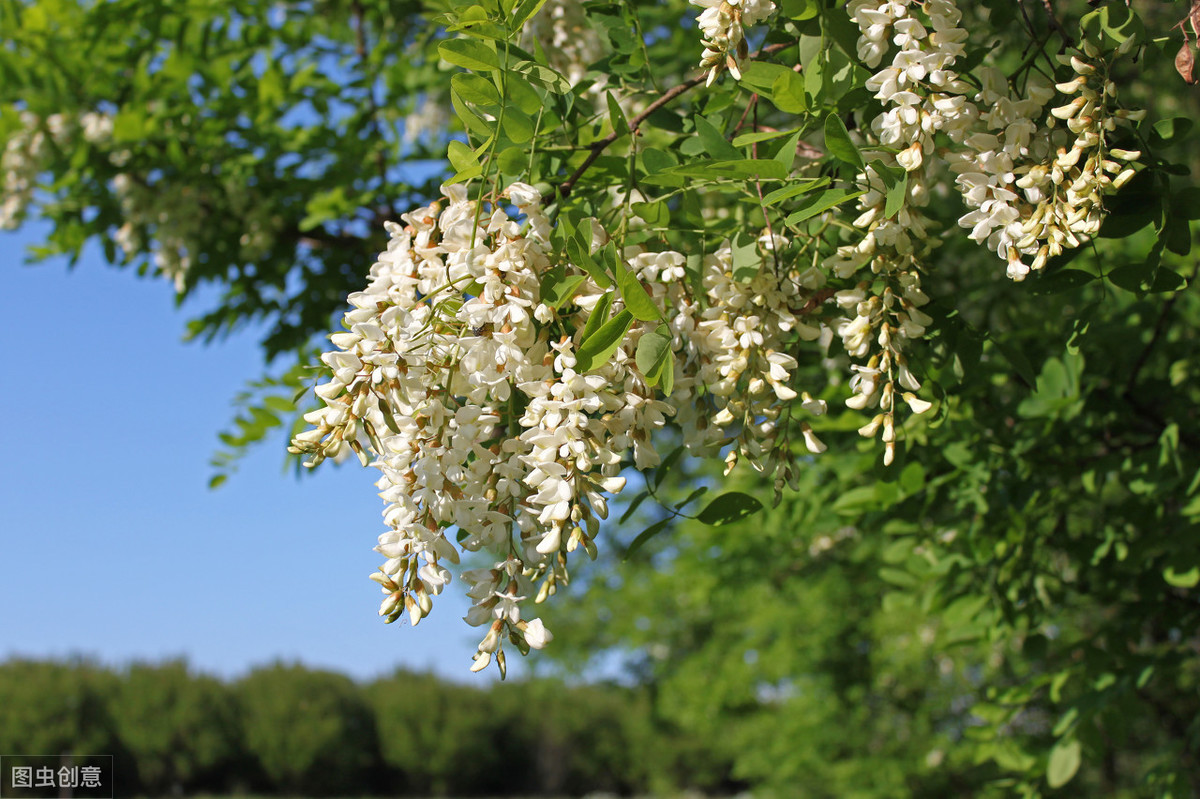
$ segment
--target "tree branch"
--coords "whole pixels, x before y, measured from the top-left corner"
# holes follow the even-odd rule
[[[614,131],[607,136],[591,145],[589,154],[582,164],[565,180],[556,187],[549,197],[545,198],[543,202],[551,202],[556,194],[560,198],[568,197],[577,181],[594,163],[608,146],[625,134]],[[642,112],[629,121],[629,135],[637,134],[640,124],[656,111],[692,88],[704,83],[707,79],[707,72],[671,88],[653,102]],[[751,55],[751,59],[774,53],[792,46],[791,41],[768,46]]]

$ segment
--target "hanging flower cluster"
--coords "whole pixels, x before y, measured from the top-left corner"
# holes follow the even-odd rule
[[[740,63],[749,55],[744,28],[765,20],[775,9],[774,3],[769,0],[690,0],[691,3],[705,9],[696,20],[703,34],[703,51],[700,67],[708,71],[707,85],[711,85],[723,70],[728,69],[735,79],[741,80]]]
[[[920,210],[928,201],[936,167],[949,162],[969,211],[958,222],[1007,261],[1009,277],[1019,280],[1067,247],[1077,247],[1100,229],[1103,193],[1120,186],[1135,173],[1129,165],[1140,153],[1106,149],[1105,136],[1119,119],[1137,116],[1115,108],[1115,88],[1100,68],[1077,55],[1065,59],[1077,76],[1052,88],[1033,77],[1019,96],[1000,71],[983,67],[980,91],[963,81],[953,68],[968,36],[953,0],[851,0],[847,10],[860,29],[857,55],[874,68],[891,52],[891,62],[865,82],[885,109],[870,121],[871,138],[864,156],[870,162],[857,178],[862,194],[854,224],[864,235],[825,260],[825,267],[839,278],[865,275],[854,289],[837,292],[836,301],[853,316],[837,324],[845,349],[854,359],[850,408],[880,410],[859,432],[866,437],[882,434],[885,465],[894,459],[896,397],[901,397],[915,414],[932,406],[914,393],[921,387],[904,356],[905,342],[922,337],[932,320],[919,309],[929,300],[921,290],[922,261],[932,247],[927,231],[931,222]],[[1045,114],[1056,89],[1075,98]],[[953,144],[950,153],[936,151],[935,138],[940,133]],[[1086,43],[1090,59],[1100,54]],[[1054,123],[1064,119],[1067,131]]]
[[[897,403],[902,400],[914,414],[926,412],[932,404],[915,395],[922,385],[911,370],[905,351],[909,342],[923,337],[932,319],[919,309],[929,301],[921,288],[922,264],[932,247],[926,232],[931,223],[921,209],[928,203],[934,166],[935,136],[941,133],[954,140],[961,139],[975,122],[978,113],[961,95],[969,88],[951,68],[967,37],[958,9],[948,0],[928,0],[924,5],[928,25],[910,15],[907,1],[851,0],[850,17],[860,26],[859,55],[869,66],[877,66],[889,50],[888,41],[898,46],[890,64],[870,78],[866,85],[884,105],[884,112],[871,121],[872,140],[863,156],[870,162],[856,178],[863,193],[858,202],[859,215],[852,224],[864,234],[826,259],[823,266],[838,278],[860,277],[855,288],[839,291],[834,298],[848,316],[836,326],[845,350],[854,360],[849,407],[861,410],[878,409],[870,421],[857,431],[864,437],[880,436],[884,444],[884,465],[894,462]]]
[[[1120,121],[1140,118],[1142,114],[1117,107],[1115,85],[1107,76],[1108,67],[1095,45],[1085,40],[1084,51],[1061,57],[1076,76],[1051,88],[1032,82],[1021,99],[1014,96],[1001,73],[985,70],[984,87],[975,100],[991,110],[981,117],[988,131],[974,134],[967,143],[973,151],[955,165],[967,204],[978,209],[964,216],[959,223],[972,229],[971,238],[985,243],[1008,263],[1008,276],[1019,281],[1066,249],[1078,247],[1097,234],[1104,214],[1103,197],[1131,179],[1136,172],[1130,163],[1140,157],[1140,152],[1108,147],[1106,139]],[[1051,108],[1044,125],[1037,124],[1055,91],[1072,98],[1067,103]]]
[[[331,337],[337,349],[322,357],[334,377],[316,390],[325,405],[304,418],[314,426],[294,439],[291,451],[308,455],[310,465],[352,453],[378,469],[387,527],[376,548],[387,560],[374,577],[386,594],[379,611],[390,623],[406,612],[414,625],[427,615],[463,551],[491,553],[495,565],[462,573],[474,605],[466,621],[487,629],[475,656],[475,671],[496,660],[503,672],[506,639],[523,651],[544,646],[552,635],[522,608],[526,600],[542,601],[568,580],[567,555],[580,547],[595,555],[594,539],[611,497],[625,486],[619,474],[628,453],[639,469],[660,463],[652,435],[676,415],[687,446],[698,452],[729,444],[755,464],[777,444],[779,413],[797,394],[789,385],[797,362],[786,352],[790,338],[817,334],[797,316],[810,297],[791,275],[778,276],[768,267],[747,282],[733,280],[729,245],[704,259],[702,296],[693,297],[684,276],[682,254],[628,248],[622,268],[652,288],[647,298],[674,316],[633,325],[607,360],[583,371],[577,359],[585,334],[606,322],[633,321],[621,297],[574,263],[555,263],[550,226],[534,188],[515,182],[502,194],[525,215],[522,223],[496,204],[488,212],[458,185],[443,189],[447,201],[417,209],[389,228],[391,243],[372,269],[368,288],[351,296],[345,331]],[[662,336],[674,392],[661,398],[638,365],[642,337]],[[561,304],[542,296],[545,276],[556,266],[574,288]],[[824,448],[805,424],[800,435],[814,452]],[[819,415],[825,404],[805,399],[805,409]],[[606,237],[595,227],[596,246]]]
[[[605,50],[598,35],[588,22],[582,4],[573,0],[548,0],[523,28],[519,42],[525,49],[532,49],[536,46],[542,47],[550,65],[564,76],[573,86],[584,80],[589,66],[603,57]]]
[[[962,16],[952,0],[853,0],[847,8],[860,28],[859,57],[875,68],[893,44],[898,46],[891,64],[867,80],[877,99],[892,106],[870,123],[878,143],[901,150],[894,158],[909,174],[911,197],[927,189],[913,187],[913,172],[934,153],[933,133],[944,132],[956,147],[941,155],[957,175],[956,182],[970,211],[958,220],[973,240],[985,244],[1007,262],[1009,277],[1019,280],[1067,248],[1078,247],[1097,232],[1103,216],[1103,195],[1125,184],[1135,173],[1131,164],[1141,153],[1108,147],[1106,137],[1120,121],[1140,119],[1142,114],[1117,107],[1115,85],[1107,76],[1108,66],[1095,44],[1085,40],[1082,51],[1060,57],[1075,78],[1053,86],[1034,74],[1019,93],[997,69],[983,66],[978,72],[982,87],[977,91],[953,71],[954,60],[963,55],[968,32],[957,26]],[[1045,110],[1057,92],[1071,97],[1069,103]],[[1131,37],[1114,55],[1122,55],[1134,44]]]
[[[117,171],[109,181],[124,221],[112,234],[113,241],[129,258],[147,252],[159,273],[171,281],[180,293],[184,290],[194,254],[203,250],[202,239],[210,222],[206,217],[205,208],[224,207],[243,221],[245,231],[239,239],[241,260],[250,263],[262,257],[271,247],[283,223],[248,185],[242,180],[227,180],[222,187],[200,187],[159,179],[151,180],[130,168],[132,152],[113,144],[113,115],[103,112],[86,112],[74,118],[55,113],[42,118],[30,112],[21,112],[22,128],[9,139],[0,162],[4,192],[0,212],[0,229],[15,228],[21,222],[32,199],[39,174],[47,169],[51,151],[48,142],[53,141],[58,151],[70,150],[70,141],[77,137],[105,152],[109,165]]]
[[[51,153],[50,141],[61,151],[72,137],[80,136],[87,142],[93,143],[110,138],[112,129],[112,117],[107,114],[87,112],[75,117],[69,117],[62,114],[51,114],[43,118],[29,111],[21,111],[19,117],[20,127],[9,139],[0,158],[0,184],[3,190],[3,201],[0,205],[0,229],[15,229],[21,223],[32,200],[39,175],[46,170]]]

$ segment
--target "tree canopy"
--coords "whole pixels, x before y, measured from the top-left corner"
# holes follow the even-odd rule
[[[248,389],[215,462],[219,482],[247,447],[290,429],[293,454],[310,465],[355,457],[380,471],[382,617],[420,622],[442,591],[465,582],[481,637],[475,670],[535,648],[577,665],[615,650],[649,684],[664,715],[723,737],[740,776],[783,787],[803,779],[815,795],[955,795],[971,785],[1037,795],[1048,788],[1171,795],[1200,791],[1198,454],[1193,229],[1197,211],[1194,62],[1200,2],[869,0],[693,0],[693,4],[552,0],[260,3],[42,2],[0,3],[4,226],[42,217],[54,231],[33,257],[78,253],[97,240],[110,260],[172,279],[182,298],[206,283],[221,288],[218,305],[189,324],[189,335],[210,339],[252,320],[266,324],[267,375]]]

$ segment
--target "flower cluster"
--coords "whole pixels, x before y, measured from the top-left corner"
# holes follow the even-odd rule
[[[963,55],[967,32],[959,26],[962,14],[950,0],[925,0],[925,22],[912,15],[909,0],[852,0],[848,10],[860,29],[859,56],[871,66],[878,66],[893,44],[898,45],[889,64],[867,80],[867,86],[884,105],[884,111],[871,121],[872,138],[864,155],[869,162],[857,179],[861,194],[854,226],[864,232],[858,240],[842,246],[823,262],[826,269],[838,278],[861,277],[854,288],[837,292],[834,299],[847,316],[836,325],[845,350],[854,360],[849,407],[861,410],[879,409],[858,432],[865,437],[882,436],[885,466],[895,458],[897,403],[902,400],[914,414],[928,411],[932,404],[916,395],[922,384],[912,372],[905,351],[909,342],[922,338],[932,319],[919,309],[929,301],[921,288],[921,266],[931,247],[926,232],[931,222],[921,210],[929,200],[935,162],[935,136],[941,132],[953,141],[962,139],[976,122],[978,110],[962,96],[971,88],[953,71],[954,60]]]
[[[46,169],[51,150],[48,144],[52,140],[60,151],[71,137],[80,136],[87,142],[93,143],[106,139],[111,135],[112,120],[109,114],[86,112],[75,119],[61,114],[52,114],[43,118],[29,111],[22,111],[19,118],[20,128],[10,137],[0,158],[3,190],[3,202],[0,206],[0,229],[15,229],[21,222],[32,199],[38,176]]]
[[[726,458],[728,472],[742,457],[759,472],[783,470],[782,480],[792,476],[790,449],[786,436],[780,441],[780,415],[799,394],[790,384],[798,363],[788,351],[793,340],[815,341],[822,331],[802,318],[819,281],[812,269],[804,275],[774,262],[774,251],[784,243],[778,236],[763,235],[759,243],[766,256],[763,266],[746,279],[734,275],[731,249],[727,243],[703,260],[701,275],[703,299],[699,304],[687,296],[679,265],[675,274],[656,276],[652,270],[643,273],[653,286],[665,286],[667,306],[677,310],[669,323],[679,338],[684,371],[671,398],[685,445],[697,453],[732,442]],[[816,454],[826,449],[805,421],[799,428],[806,450]],[[825,413],[825,404],[804,394],[799,405],[810,415],[819,416]]]
[[[503,672],[505,640],[524,651],[546,645],[552,635],[522,608],[525,600],[542,601],[568,580],[567,555],[581,546],[594,556],[594,539],[610,498],[625,487],[619,472],[630,454],[637,469],[659,464],[653,434],[676,415],[687,446],[698,451],[729,445],[756,464],[777,442],[778,415],[797,392],[789,386],[797,362],[786,351],[790,337],[818,335],[798,317],[810,297],[794,273],[778,277],[768,265],[744,281],[734,280],[728,243],[704,260],[701,296],[692,297],[680,253],[627,248],[624,267],[651,287],[649,296],[660,306],[675,309],[665,323],[670,333],[674,392],[664,399],[649,387],[635,360],[639,340],[658,323],[635,324],[607,361],[581,372],[577,355],[591,315],[621,314],[624,301],[575,264],[555,264],[550,225],[534,188],[515,182],[503,194],[525,217],[515,220],[497,203],[488,211],[459,185],[443,189],[446,199],[404,215],[405,226],[390,224],[391,244],[372,268],[368,288],[351,296],[344,331],[331,337],[337,349],[322,356],[333,377],[316,390],[325,405],[304,417],[314,427],[294,438],[292,451],[306,454],[310,465],[352,453],[379,470],[387,527],[375,549],[387,559],[374,578],[386,594],[379,613],[391,622],[406,612],[414,625],[429,613],[463,552],[488,552],[494,565],[462,572],[474,604],[465,621],[487,628],[474,659],[476,671],[496,661]],[[544,302],[541,284],[554,267],[577,286],[561,305]],[[805,423],[801,435],[812,452],[824,448]],[[825,406],[804,396],[803,408],[819,415]],[[606,235],[595,225],[594,246],[606,244]]]
[[[966,204],[974,210],[960,218],[960,224],[971,229],[970,238],[985,244],[1008,263],[1008,276],[1019,281],[1065,249],[1079,246],[1097,233],[1103,217],[1103,196],[1127,182],[1136,173],[1131,164],[1141,153],[1108,147],[1105,136],[1116,128],[1119,120],[1139,119],[1141,114],[1116,107],[1116,91],[1098,49],[1090,42],[1084,42],[1084,51],[1060,57],[1075,77],[1052,87],[1031,79],[1022,96],[1016,96],[1001,72],[985,68],[981,73],[983,85],[975,100],[989,111],[981,116],[982,129],[964,140],[968,149],[951,157]],[[1072,99],[1045,112],[1056,91]]]
[[[589,66],[603,57],[604,49],[600,38],[588,22],[582,4],[573,0],[549,0],[522,28],[520,45],[532,50],[535,42],[542,48],[551,66],[563,75],[574,86],[585,77]]]
[[[723,70],[728,69],[735,79],[741,80],[740,63],[749,55],[744,28],[766,19],[775,9],[774,3],[769,0],[690,0],[691,3],[705,9],[699,16],[697,22],[703,34],[703,51],[700,67],[708,71],[707,85],[711,85]]]
[[[273,246],[283,219],[273,214],[271,205],[260,202],[255,190],[241,181],[227,180],[223,183],[191,184],[148,180],[132,172],[121,172],[114,176],[112,183],[125,222],[114,233],[115,243],[130,257],[139,252],[148,252],[159,273],[173,283],[177,292],[184,291],[195,254],[203,250],[203,240],[211,224],[206,209],[224,207],[243,221],[244,231],[239,240],[241,261],[250,263],[260,258]]]
[[[598,220],[573,220],[565,247],[533,187],[515,182],[483,202],[459,186],[443,187],[444,198],[402,216],[364,291],[354,293],[334,350],[321,357],[333,378],[316,389],[323,406],[304,417],[313,427],[293,440],[292,452],[307,454],[309,466],[351,454],[378,470],[386,527],[375,548],[386,560],[373,578],[383,589],[379,613],[390,623],[406,614],[414,625],[429,614],[464,552],[484,564],[460,574],[473,605],[465,621],[483,629],[472,670],[496,663],[504,673],[506,642],[525,652],[547,645],[553,636],[530,610],[569,582],[568,555],[581,547],[595,558],[595,539],[627,465],[643,471],[660,465],[659,432],[670,425],[690,453],[723,454],[730,470],[741,460],[774,479],[776,496],[796,478],[796,453],[826,449],[807,421],[827,408],[797,386],[797,342],[827,347],[836,335],[852,361],[847,407],[872,414],[858,434],[882,439],[885,466],[896,459],[899,408],[918,415],[929,410],[909,348],[932,325],[921,277],[934,245],[925,208],[948,167],[970,210],[961,220],[973,239],[1004,256],[1015,279],[1063,247],[1076,246],[1098,229],[1103,193],[1129,179],[1137,153],[1109,149],[1105,137],[1123,114],[1093,52],[1066,61],[1077,76],[1055,88],[1074,99],[1049,109],[1055,90],[1030,78],[1019,96],[1000,72],[984,68],[978,87],[955,71],[968,37],[954,0],[849,0],[848,13],[859,28],[858,56],[876,71],[865,83],[883,108],[861,134],[856,218],[836,251],[802,269],[790,255],[795,248],[768,227],[753,246],[725,242],[692,265],[678,252],[612,242]],[[691,0],[700,6],[709,84],[726,68],[736,77],[747,49],[744,26],[763,20],[775,7],[764,0]],[[556,65],[576,82],[591,56],[577,7],[551,1],[531,25],[568,60]],[[614,208],[645,200],[636,189],[609,192]],[[834,318],[811,318],[831,298]]]
[[[1032,77],[1019,95],[1000,71],[985,67],[979,71],[982,85],[977,91],[953,70],[968,38],[953,0],[851,0],[847,10],[859,27],[858,55],[870,66],[878,67],[891,52],[891,61],[866,81],[885,111],[871,120],[866,169],[857,178],[863,193],[854,225],[866,233],[825,260],[826,268],[841,279],[871,272],[855,289],[838,292],[837,304],[854,315],[837,326],[847,353],[861,361],[853,366],[851,407],[881,410],[859,432],[865,436],[883,435],[885,464],[894,459],[895,399],[899,395],[916,414],[929,409],[930,403],[915,396],[920,386],[903,353],[903,343],[922,336],[931,319],[918,309],[928,301],[920,287],[921,262],[931,245],[926,232],[931,221],[919,210],[928,202],[934,169],[948,162],[970,211],[959,220],[976,242],[984,243],[1008,262],[1008,276],[1019,280],[1067,247],[1077,247],[1100,228],[1103,193],[1124,184],[1135,172],[1128,164],[1140,153],[1106,148],[1105,133],[1114,129],[1117,119],[1137,116],[1115,107],[1115,88],[1094,61],[1100,53],[1088,42],[1089,51],[1064,58],[1076,77],[1053,88]],[[1045,114],[1056,89],[1075,98]],[[938,133],[950,142],[949,153],[934,146]]]
[[[572,338],[552,334],[558,310],[541,302],[540,279],[550,268],[547,219],[540,214],[538,193],[524,184],[513,184],[506,196],[526,214],[525,229],[498,207],[486,215],[461,186],[445,189],[447,204],[434,203],[403,216],[406,226],[390,225],[391,243],[372,269],[369,287],[351,296],[345,331],[332,337],[338,349],[323,357],[334,378],[317,390],[327,405],[306,417],[316,428],[295,438],[294,450],[311,454],[311,464],[350,448],[381,471],[380,487],[389,531],[380,536],[378,550],[387,559],[376,578],[386,595],[379,612],[391,622],[406,610],[415,625],[452,577],[443,564],[459,561],[458,547],[447,538],[449,528],[458,528],[458,544],[466,551],[487,550],[499,558],[494,567],[464,572],[475,605],[466,621],[488,628],[476,655],[475,670],[495,660],[504,668],[503,643],[506,638],[525,651],[543,646],[551,637],[539,620],[522,618],[521,602],[534,596],[542,600],[566,579],[566,554],[581,545],[589,549],[610,495],[621,491],[619,438],[646,438],[669,409],[641,386],[624,351],[594,374],[578,374]],[[594,307],[603,292],[592,282],[573,300],[581,312]]]
[[[203,209],[213,207],[226,207],[241,220],[246,228],[240,239],[242,261],[252,262],[268,251],[283,223],[244,181],[226,181],[224,185],[195,186],[157,179],[151,181],[131,168],[132,152],[113,145],[113,115],[102,112],[86,112],[75,118],[53,113],[44,119],[30,112],[21,112],[22,127],[8,142],[0,162],[4,188],[4,201],[0,208],[0,229],[17,227],[32,200],[38,174],[46,170],[51,151],[46,142],[53,140],[58,151],[67,151],[72,139],[82,139],[104,154],[108,167],[116,172],[109,181],[124,221],[111,235],[128,259],[139,253],[148,253],[159,273],[169,278],[182,293],[193,256],[203,248],[202,240],[209,224]]]

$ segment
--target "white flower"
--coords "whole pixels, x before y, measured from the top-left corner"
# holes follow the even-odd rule
[[[524,631],[524,637],[527,644],[534,649],[542,649],[553,639],[553,635],[544,625],[541,619],[539,618],[528,621],[525,625]]]

